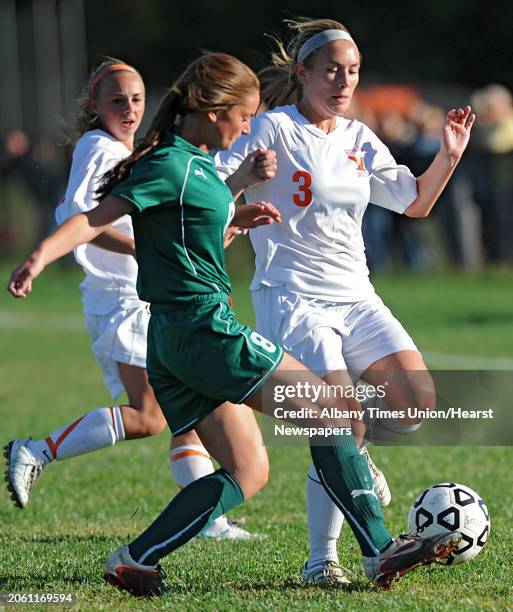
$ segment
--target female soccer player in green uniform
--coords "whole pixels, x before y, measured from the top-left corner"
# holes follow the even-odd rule
[[[331,419],[321,416],[322,409],[348,410],[344,399],[335,398],[325,383],[270,341],[236,321],[228,299],[230,283],[224,268],[223,237],[228,224],[249,228],[281,220],[278,211],[270,204],[261,202],[234,209],[232,192],[216,173],[209,150],[230,148],[239,136],[250,131],[250,120],[259,105],[259,82],[249,67],[227,54],[206,54],[190,64],[165,98],[142,144],[108,175],[99,207],[68,220],[12,274],[9,289],[16,297],[24,297],[44,267],[79,244],[91,240],[122,214],[132,214],[139,268],[138,289],[140,298],[150,303],[152,313],[148,335],[147,373],[174,436],[195,428],[208,450],[220,462],[220,469],[186,486],[141,536],[112,554],[105,565],[106,580],[137,595],[161,594],[164,588],[158,561],[196,535],[209,522],[255,494],[265,483],[262,440],[256,423],[240,416],[236,404],[245,403],[257,411],[265,409],[264,382],[274,388],[296,382],[318,389],[319,398],[309,418],[299,424],[324,429],[336,426],[340,432],[321,439],[317,436],[309,439],[313,462],[328,493],[346,517],[361,548],[366,574],[375,585],[388,588],[393,580],[419,565],[433,562],[450,554],[462,537],[458,534],[428,539],[408,535],[393,539],[386,529],[367,463],[357,448],[348,419]],[[280,407],[291,417],[304,406],[303,398],[283,395]],[[238,172],[238,187],[243,190],[256,181],[251,159],[246,174]]]
[[[48,464],[98,450],[126,440],[156,435],[164,429],[166,423],[149,383],[146,371],[146,341],[149,319],[148,304],[138,299],[136,287],[137,268],[131,218],[125,214],[106,234],[96,238],[95,244],[79,245],[74,255],[86,274],[81,287],[86,325],[93,342],[92,349],[113,399],[126,392],[129,404],[96,408],[39,439],[26,438],[9,441],[4,450],[7,461],[6,482],[14,503],[20,508],[26,508],[34,484]],[[109,58],[93,70],[81,96],[77,110],[68,127],[78,138],[76,143],[66,192],[55,213],[59,224],[76,214],[94,208],[97,204],[95,192],[104,174],[129,155],[134,147],[134,138],[143,116],[145,101],[145,86],[138,71],[121,60]],[[174,436],[170,454],[171,469],[178,485],[182,487],[214,470],[212,462],[196,433],[192,430],[181,436]],[[201,536],[216,539],[248,540],[255,536],[222,516],[202,530]],[[258,160],[255,172],[268,176],[265,160]],[[248,418],[253,418],[250,408],[242,407]]]

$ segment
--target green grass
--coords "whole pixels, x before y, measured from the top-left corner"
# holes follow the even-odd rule
[[[239,543],[194,541],[163,561],[170,592],[160,601],[142,602],[112,589],[101,581],[101,566],[110,552],[144,528],[176,492],[167,464],[168,435],[163,434],[153,439],[122,444],[117,447],[49,466],[36,487],[27,510],[14,509],[5,490],[0,496],[0,592],[74,592],[78,610],[172,609],[185,610],[396,610],[513,610],[513,574],[511,562],[513,511],[513,490],[511,486],[512,448],[470,447],[374,448],[373,457],[386,473],[393,492],[393,501],[384,514],[392,532],[404,531],[407,511],[414,496],[427,485],[446,480],[460,481],[478,490],[488,503],[492,518],[492,533],[488,544],[475,561],[453,568],[428,567],[406,577],[389,593],[377,592],[363,578],[353,535],[345,526],[339,548],[342,562],[361,576],[350,592],[304,588],[298,574],[307,554],[304,479],[310,460],[305,447],[269,447],[272,471],[268,486],[234,515],[245,515],[249,529],[267,534],[265,541]],[[0,416],[2,439],[44,435],[86,411],[109,402],[80,317],[79,273],[53,268],[37,281],[31,298],[21,302],[0,294]],[[446,355],[473,355],[511,359],[513,342],[512,272],[498,271],[481,276],[387,277],[376,279],[377,290],[412,334],[422,351]],[[242,264],[234,271],[236,308],[242,320],[252,321],[247,289],[248,271],[252,264],[245,251],[239,249],[231,258]],[[1,267],[0,278],[7,279],[7,268]]]

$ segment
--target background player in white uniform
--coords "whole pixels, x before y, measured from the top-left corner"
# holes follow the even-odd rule
[[[250,136],[243,137],[230,151],[217,156],[220,173],[231,174],[251,151],[272,149],[276,152],[277,176],[246,191],[246,201],[267,200],[279,208],[283,221],[250,233],[256,256],[256,271],[251,287],[259,334],[281,343],[284,349],[332,384],[349,383],[348,372],[354,382],[360,377],[375,386],[387,384],[386,403],[397,411],[412,406],[432,407],[435,395],[432,380],[416,347],[406,331],[377,296],[369,280],[361,228],[362,217],[369,202],[412,217],[427,217],[466,148],[474,119],[470,107],[449,111],[443,130],[440,151],[424,174],[416,179],[406,167],[397,165],[386,146],[361,122],[344,118],[359,78],[361,56],[357,46],[343,25],[331,20],[288,22],[295,34],[286,49],[281,43],[266,76],[262,99],[270,105],[293,99],[298,103],[278,107],[255,118]],[[302,577],[315,582],[348,582],[339,568],[336,544],[344,518],[326,494],[312,465],[307,480],[311,551]],[[402,421],[370,421],[366,436],[371,439],[401,435],[419,427],[417,422],[406,419]]]
[[[92,349],[103,372],[105,382],[114,400],[126,390],[129,405],[102,407],[91,411],[40,440],[24,439],[14,440],[6,446],[8,487],[17,506],[23,508],[27,505],[31,488],[47,463],[94,451],[127,439],[141,438],[159,433],[165,428],[166,422],[149,384],[146,369],[146,347],[149,312],[148,304],[139,300],[136,288],[137,270],[131,218],[125,214],[92,243],[78,246],[74,251],[75,257],[86,273],[81,288],[86,325],[93,341]],[[104,174],[132,152],[135,133],[142,119],[145,105],[145,89],[141,76],[135,68],[117,60],[108,60],[100,65],[92,74],[83,94],[75,128],[80,136],[76,144],[66,192],[56,211],[56,220],[60,224],[78,213],[88,211],[97,205],[95,193]],[[174,438],[169,456],[174,477],[181,487],[214,471],[210,457],[195,431]],[[222,516],[204,530],[203,535],[222,539],[248,539],[252,535]]]

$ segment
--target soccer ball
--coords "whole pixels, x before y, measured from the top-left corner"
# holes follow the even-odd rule
[[[475,491],[463,485],[454,483],[442,483],[433,485],[424,490],[415,500],[408,514],[408,530],[412,533],[428,537],[442,533],[446,533],[458,531],[462,534],[462,540],[455,551],[448,558],[443,560],[442,564],[453,565],[465,562],[473,558],[480,552],[487,540],[490,530],[490,517],[486,504]]]

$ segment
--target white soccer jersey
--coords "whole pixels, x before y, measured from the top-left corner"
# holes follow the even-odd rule
[[[216,165],[221,175],[232,174],[248,154],[261,146],[275,151],[277,156],[277,174],[273,179],[248,189],[245,194],[247,203],[262,200],[273,203],[281,211],[282,223],[257,228],[249,233],[256,256],[256,270],[251,289],[256,290],[261,286],[286,286],[290,291],[335,302],[353,302],[365,299],[375,293],[369,281],[361,229],[362,217],[369,202],[402,213],[417,196],[416,180],[407,167],[397,164],[388,149],[371,130],[359,121],[337,118],[337,128],[328,134],[308,122],[293,105],[276,108],[259,116],[253,121],[251,135],[241,137],[231,150],[216,154]]]
[[[101,129],[96,129],[83,134],[76,144],[66,192],[64,198],[55,211],[56,222],[61,224],[74,215],[90,210],[99,204],[94,196],[103,174],[131,153],[123,144]],[[115,253],[97,247],[91,244],[83,244],[74,250],[75,259],[82,267],[86,276],[80,286],[85,313],[101,315],[109,313],[123,300],[138,300],[136,288],[137,264],[132,256]],[[133,237],[132,221],[129,215],[125,215],[111,224],[116,230]]]

